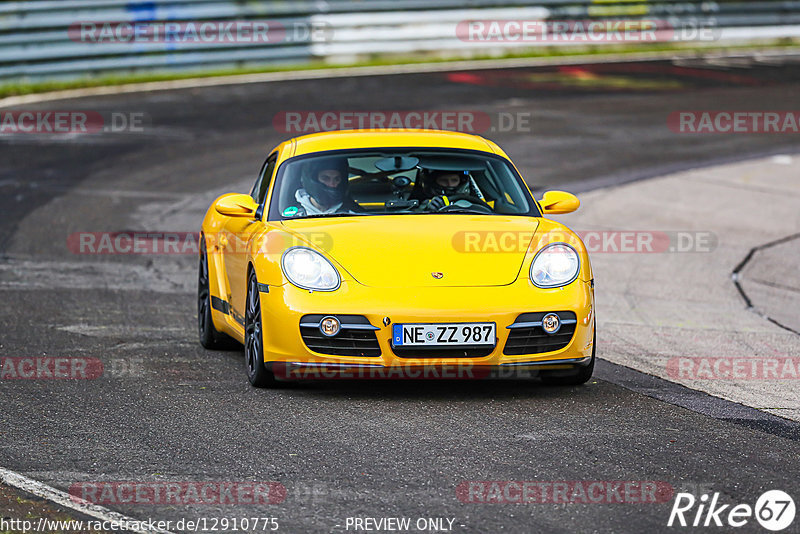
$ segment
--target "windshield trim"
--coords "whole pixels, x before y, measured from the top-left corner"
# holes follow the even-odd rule
[[[399,147],[362,147],[358,148],[321,151],[288,158],[281,162],[274,176],[270,197],[270,204],[267,216],[267,221],[278,222],[290,220],[309,219],[313,217],[286,217],[281,213],[278,205],[279,201],[279,192],[282,185],[287,163],[291,163],[321,156],[344,155],[368,151],[408,151],[412,150],[449,153],[456,152],[484,157],[501,161],[507,165],[514,176],[518,181],[518,185],[529,206],[528,212],[513,214],[493,214],[487,213],[488,216],[498,215],[528,217],[542,217],[538,204],[532,196],[530,189],[511,161],[507,158],[496,154],[479,150],[456,148],[428,147],[415,146]],[[328,217],[320,216],[312,218],[321,220]],[[380,213],[375,215],[394,215],[389,213]],[[363,214],[351,214],[355,217]],[[453,215],[459,215],[456,211]]]

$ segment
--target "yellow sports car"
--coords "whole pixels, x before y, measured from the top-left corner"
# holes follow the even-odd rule
[[[554,384],[584,384],[592,375],[595,357],[594,281],[586,249],[576,234],[545,215],[567,213],[579,208],[579,199],[568,193],[550,190],[537,202],[516,168],[497,144],[476,135],[431,130],[353,131],[319,133],[291,139],[277,146],[267,158],[250,194],[226,194],[216,199],[205,215],[200,240],[198,315],[200,341],[205,348],[218,348],[234,340],[244,345],[247,375],[253,386],[270,386],[286,380],[309,378],[469,378],[511,375],[520,370]]]

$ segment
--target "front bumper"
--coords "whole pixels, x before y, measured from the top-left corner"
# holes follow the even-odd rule
[[[456,368],[537,370],[544,369],[564,369],[589,364],[593,347],[594,297],[591,283],[579,279],[567,286],[553,289],[538,289],[525,279],[509,285],[496,287],[378,288],[367,287],[353,281],[344,281],[338,290],[331,292],[309,292],[290,285],[268,287],[268,291],[261,294],[265,362],[283,362],[282,369],[320,369],[332,372],[385,368],[435,368],[443,366]],[[396,355],[391,346],[392,323],[455,323],[459,322],[496,322],[497,343],[489,353],[478,357],[416,358]],[[302,338],[300,330],[301,318],[310,314],[364,316],[374,328],[381,354],[373,356],[338,356],[311,351]],[[576,316],[575,330],[569,343],[559,350],[529,354],[503,354],[510,331],[508,327],[523,313],[560,311],[571,310]]]
[[[589,365],[591,357],[545,360],[530,362],[505,363],[498,365],[481,365],[463,362],[457,363],[440,361],[432,362],[428,361],[424,364],[415,363],[387,366],[379,364],[310,362],[265,362],[268,369],[280,380],[301,380],[364,379],[374,380],[385,379],[413,379],[468,380],[491,379],[528,378],[537,377],[540,371],[569,373],[577,368]]]

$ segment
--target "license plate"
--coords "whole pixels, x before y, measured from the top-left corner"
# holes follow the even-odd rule
[[[492,346],[496,344],[495,323],[446,323],[442,324],[393,324],[392,345],[396,347],[403,346]]]

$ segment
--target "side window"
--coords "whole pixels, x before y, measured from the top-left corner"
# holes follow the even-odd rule
[[[273,154],[268,159],[262,168],[260,175],[251,192],[251,196],[258,205],[262,205],[266,197],[277,160],[277,155]]]

